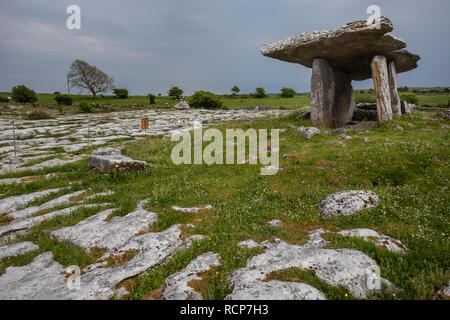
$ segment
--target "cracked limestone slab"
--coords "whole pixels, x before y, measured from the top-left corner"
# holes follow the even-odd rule
[[[22,195],[9,197],[4,199],[0,199],[0,213],[10,213],[23,208],[32,202],[38,199],[59,191],[63,188],[54,188],[56,189],[51,189]]]
[[[378,246],[378,247],[387,249],[389,251],[397,253],[406,253],[410,250],[399,240],[379,233],[371,229],[363,228],[358,229],[344,230],[337,233],[344,236],[346,236],[362,238],[367,241],[371,242]]]
[[[10,213],[9,216],[17,220],[24,219],[40,212],[41,211],[63,205],[69,204],[73,202],[72,198],[77,198],[86,192],[86,190],[81,190],[58,197],[43,204],[39,206],[28,207],[21,210]]]
[[[310,139],[314,136],[322,133],[321,132],[319,129],[318,129],[314,127],[302,127],[304,126],[300,127],[297,130],[303,134],[305,138],[309,140]]]
[[[30,229],[34,226],[58,216],[63,216],[68,215],[78,209],[83,208],[88,208],[108,206],[110,203],[104,203],[100,204],[87,204],[77,205],[63,209],[54,211],[44,214],[17,221],[14,221],[8,224],[0,226],[0,242],[11,241],[15,240],[16,236]]]
[[[108,219],[113,210],[106,210],[84,220],[74,226],[60,229],[52,232],[51,235],[57,239],[70,241],[88,251],[92,248],[106,248],[110,250],[121,247],[133,238],[137,234],[141,232],[147,232],[150,225],[157,221],[158,218],[156,213],[147,211],[143,208],[148,200],[142,200],[134,211],[124,216],[118,216]]]
[[[211,269],[211,267],[220,265],[220,257],[217,253],[209,252],[197,257],[189,263],[187,267],[176,273],[168,277],[165,281],[163,288],[162,299],[167,300],[203,300],[202,294],[189,285],[191,281],[202,281],[201,273],[205,272]]]
[[[338,192],[330,195],[323,200],[319,202],[319,207],[322,214],[325,218],[335,217],[337,216],[354,214],[367,209],[377,206],[379,201],[377,194],[371,191],[361,190],[348,190],[346,191]]]
[[[15,256],[20,255],[34,251],[39,249],[39,246],[34,244],[31,242],[19,242],[3,246],[0,246],[0,260],[7,257]]]
[[[265,279],[270,273],[294,267],[304,270],[312,270],[319,279],[332,286],[347,288],[352,295],[362,299],[367,298],[370,293],[376,293],[381,291],[381,286],[394,287],[390,282],[382,278],[375,272],[378,268],[376,262],[365,254],[359,251],[351,249],[325,249],[326,242],[320,235],[326,231],[320,229],[312,232],[309,236],[309,240],[306,244],[301,246],[288,244],[279,239],[263,242],[266,251],[249,259],[245,267],[234,271],[230,277],[230,284],[234,286],[234,291],[226,298],[230,300],[239,299],[275,299],[282,294],[287,299],[295,299],[295,296],[303,296],[307,298],[311,295],[316,297],[320,294],[310,288],[296,287],[297,293],[286,296],[286,289],[278,291],[274,288],[280,288],[280,284],[275,284],[273,291],[268,291],[268,285]]]

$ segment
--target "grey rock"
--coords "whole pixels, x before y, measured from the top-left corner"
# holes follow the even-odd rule
[[[146,171],[148,168],[148,164],[144,161],[138,161],[122,155],[108,155],[102,156],[92,155],[88,157],[88,165],[92,168],[97,168],[100,173],[111,173],[115,168],[118,172],[137,171]]]
[[[376,110],[372,110],[362,109],[358,107],[357,106],[354,110],[352,118],[353,121],[362,121],[366,120],[371,121],[377,121],[378,119],[378,114]]]
[[[199,256],[190,262],[187,267],[176,273],[168,277],[165,281],[162,296],[163,300],[203,300],[203,297],[201,293],[194,290],[189,284],[189,282],[195,280],[202,281],[201,273],[210,270],[212,266],[220,266],[219,256],[217,253],[209,252]]]
[[[200,211],[201,210],[208,210],[212,209],[212,206],[210,205],[203,205],[205,206],[193,207],[189,208],[185,208],[177,206],[172,206],[172,208],[173,210],[182,212],[187,213],[196,213]]]
[[[238,247],[243,248],[253,248],[262,247],[262,246],[253,240],[251,239],[247,240],[245,240],[238,243]]]
[[[268,223],[269,226],[275,227],[279,227],[282,223],[282,221],[278,219],[272,219],[274,220],[270,220]]]
[[[104,156],[107,155],[122,155],[125,153],[126,149],[126,148],[122,146],[123,147],[108,147],[100,148],[92,152],[92,155]]]
[[[390,93],[392,112],[393,115],[401,115],[401,105],[400,98],[398,93],[397,76],[395,61],[391,61],[388,65],[389,84],[390,88]]]
[[[182,100],[182,101],[175,105],[175,109],[180,110],[186,110],[190,109],[190,107],[188,103],[184,100]]]
[[[234,288],[233,292],[225,299],[232,300],[246,299],[250,300],[265,299],[308,299],[322,299],[326,298],[318,290],[310,286],[294,286],[288,282],[279,282],[271,284],[264,281],[270,273],[290,268],[298,268],[304,270],[312,270],[318,278],[333,286],[342,286],[347,288],[352,295],[358,298],[365,298],[371,293],[381,292],[383,284],[389,287],[393,286],[388,281],[380,277],[375,271],[378,267],[376,262],[362,252],[351,249],[323,249],[327,242],[320,235],[326,231],[318,229],[311,233],[308,241],[304,246],[290,245],[278,239],[262,242],[266,249],[264,253],[251,257],[244,268],[235,270],[230,277],[230,283]],[[295,290],[288,290],[291,286]]]
[[[320,130],[314,127],[302,127],[304,126],[300,127],[297,130],[303,134],[306,139],[309,139],[316,135],[320,134],[321,132]]]
[[[46,196],[52,193],[55,193],[61,190],[63,188],[54,188],[56,189],[51,189],[18,196],[14,196],[3,199],[0,200],[0,213],[10,213],[23,208],[32,202],[38,199]]]
[[[402,254],[407,253],[409,250],[400,240],[381,234],[371,229],[363,228],[360,229],[344,230],[337,233],[346,236],[362,238],[365,240],[373,243],[379,247],[387,249],[389,251]]]
[[[7,257],[15,256],[20,255],[40,249],[39,248],[39,246],[34,244],[31,242],[17,242],[19,243],[15,243],[3,246],[0,247],[0,260]]]
[[[349,190],[335,193],[330,195],[319,203],[319,207],[322,215],[326,218],[334,217],[344,215],[349,215],[377,206],[379,201],[378,195],[371,191],[359,190]]]
[[[450,120],[450,109],[446,109],[448,110],[445,110],[441,112],[440,113],[441,116],[446,120]]]
[[[88,251],[92,248],[106,248],[110,250],[121,247],[125,243],[129,242],[138,232],[147,232],[150,225],[157,221],[157,214],[153,212],[149,212],[142,207],[148,202],[143,199],[134,211],[122,217],[116,216],[110,219],[107,219],[112,212],[112,210],[103,211],[84,220],[74,226],[68,227],[53,231],[51,235],[57,239],[69,241]]]

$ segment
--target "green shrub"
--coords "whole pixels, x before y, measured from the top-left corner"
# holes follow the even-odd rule
[[[231,90],[233,95],[235,95],[239,93],[240,92],[240,88],[235,85]]]
[[[58,105],[71,105],[72,103],[72,97],[68,95],[63,95],[59,94],[57,95],[56,95],[55,99]]]
[[[37,97],[35,91],[32,90],[28,88],[23,85],[19,85],[12,88],[12,99],[17,102],[26,102],[33,103],[37,101]]]
[[[256,98],[262,98],[266,97],[266,93],[264,89],[262,87],[258,87],[257,89],[256,87],[256,90],[255,94],[254,94]]]
[[[152,94],[148,94],[150,105],[155,105],[156,103],[156,96]]]
[[[191,108],[217,109],[222,107],[222,103],[218,97],[214,94],[210,92],[204,91],[196,91],[189,99],[188,103]]]
[[[55,95],[59,95],[61,93],[59,91],[55,91],[54,94]]]
[[[92,113],[94,111],[91,105],[90,105],[86,102],[81,102],[78,107],[79,111],[83,113]]]
[[[31,120],[38,120],[47,119],[51,119],[53,118],[52,114],[48,111],[44,109],[34,109],[36,110],[32,110],[27,116],[28,119]]]
[[[127,89],[114,89],[113,91],[117,98],[122,99],[127,99],[128,97],[128,93],[129,93]]]
[[[9,101],[8,97],[0,96],[0,102],[9,102]]]
[[[400,99],[409,103],[412,104],[418,105],[418,99],[416,95],[414,94],[402,94],[400,97]]]
[[[291,88],[283,87],[281,90],[281,97],[288,98],[292,98],[296,94],[295,90],[294,90]]]
[[[175,99],[179,99],[183,93],[183,92],[184,91],[179,88],[175,86],[176,87],[172,87],[168,92],[168,94],[170,97],[174,97]]]
[[[356,104],[363,103],[376,103],[376,99],[375,96],[366,94],[358,94],[356,95],[355,96],[355,102]]]

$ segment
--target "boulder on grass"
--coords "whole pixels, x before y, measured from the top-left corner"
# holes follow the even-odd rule
[[[90,168],[95,168],[101,173],[111,173],[115,168],[118,172],[135,171],[145,171],[148,169],[148,165],[145,161],[141,161],[135,160],[123,155],[125,151],[125,147],[114,148],[109,147],[105,148],[101,148],[94,151],[88,158],[88,164]]]
[[[371,191],[359,190],[349,190],[336,193],[330,195],[319,203],[319,207],[322,215],[326,218],[334,217],[344,215],[349,215],[377,206],[379,201],[377,194]]]

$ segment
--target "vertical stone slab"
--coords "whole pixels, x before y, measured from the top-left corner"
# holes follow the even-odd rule
[[[318,58],[313,61],[311,84],[311,118],[314,125],[319,126],[333,126],[332,119],[333,115],[332,113],[334,101],[335,86],[334,81],[334,71],[325,59]]]
[[[390,94],[392,110],[393,115],[400,115],[402,114],[401,109],[401,103],[398,92],[397,76],[395,62],[391,61],[388,65],[389,82],[390,88]]]
[[[353,88],[351,84],[351,77],[345,73],[338,71],[334,71],[334,82],[335,86],[334,101],[332,112],[332,127],[341,127],[345,125],[352,120],[353,113],[355,105],[354,97]]]
[[[387,61],[384,56],[377,55],[372,59],[371,66],[375,90],[378,116],[378,122],[383,123],[392,120],[392,109],[391,104],[389,79]]]

